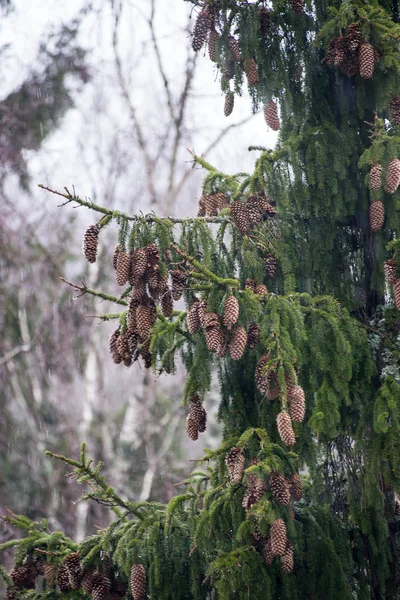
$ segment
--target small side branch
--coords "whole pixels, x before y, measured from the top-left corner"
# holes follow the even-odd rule
[[[190,263],[197,269],[199,273],[192,273],[193,277],[203,278],[204,277],[212,281],[218,285],[225,287],[232,287],[239,288],[240,284],[237,279],[221,278],[207,268],[194,258],[183,251],[175,244],[171,242],[171,247],[183,258]]]
[[[65,283],[75,289],[81,292],[76,298],[77,298],[87,293],[94,296],[102,298],[102,299],[110,301],[114,303],[126,306],[128,305],[128,302],[122,299],[115,296],[110,295],[104,292],[91,289],[86,286],[85,280],[82,281],[82,285],[80,286],[71,282],[70,282],[63,277],[59,278]]]

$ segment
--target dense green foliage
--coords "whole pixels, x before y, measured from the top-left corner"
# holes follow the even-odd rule
[[[216,8],[217,61],[224,73],[229,35],[236,35],[243,61],[255,58],[260,82],[250,90],[255,108],[274,98],[279,102],[282,127],[276,150],[262,150],[252,174],[225,175],[199,157],[193,159],[205,168],[204,195],[224,193],[228,203],[215,218],[160,219],[153,215],[128,217],[72,196],[76,202],[104,214],[99,227],[118,223],[120,249],[129,252],[155,242],[161,252],[160,274],[180,266],[187,276],[184,298],[187,310],[176,310],[169,319],[158,309],[150,344],[152,367],[159,373],[173,373],[179,356],[188,372],[182,401],[187,404],[195,393],[206,399],[214,369],[218,372],[221,393],[219,415],[224,439],[218,451],[207,451],[199,466],[187,479],[185,490],[168,504],[128,502],[120,497],[86,458],[84,447],[79,462],[55,455],[74,468],[74,477],[81,483],[91,483],[84,497],[115,508],[117,515],[110,527],[85,540],[79,547],[59,533],[49,532],[45,523],[31,523],[19,516],[7,520],[27,531],[27,537],[5,544],[16,547],[16,565],[38,559],[44,549],[49,562],[59,563],[76,548],[84,567],[101,567],[104,556],[110,557],[113,591],[119,579],[127,584],[132,563],[145,565],[150,597],[164,600],[278,598],[283,600],[399,598],[399,519],[396,513],[396,493],[400,493],[400,439],[399,312],[394,308],[383,276],[383,262],[399,249],[398,233],[399,195],[370,190],[368,168],[379,160],[385,178],[388,162],[399,154],[396,127],[388,122],[391,97],[399,90],[397,41],[400,34],[395,3],[352,1],[307,3],[305,12],[293,12],[293,2],[276,0],[270,8],[267,34],[260,35],[260,2],[221,0],[194,4]],[[239,325],[247,329],[253,321],[261,325],[258,343],[237,360],[210,352],[204,331],[189,332],[186,315],[196,298],[206,300],[209,312],[223,313],[227,295],[235,295],[239,305]],[[359,24],[363,41],[371,43],[380,55],[372,78],[348,77],[324,61],[331,39],[354,23]],[[269,488],[247,512],[241,504],[253,477],[265,482],[277,471],[287,478],[301,471],[305,497],[290,505],[279,504]],[[278,214],[255,223],[246,234],[240,233],[230,208],[234,202],[262,192],[273,198]],[[277,430],[277,414],[287,410],[290,382],[298,382],[306,394],[306,416],[303,423],[295,423],[296,445],[287,447]],[[266,565],[260,543],[269,536],[272,523],[283,518],[294,553],[294,572],[285,574],[278,558]],[[255,382],[258,362],[265,356],[264,372],[274,371],[280,396],[268,401]],[[236,484],[229,480],[225,457],[233,447],[241,450],[246,460],[244,480]],[[121,333],[127,326],[129,286],[118,298],[91,289],[85,291],[117,303],[124,310],[103,318],[119,320]],[[368,204],[382,198],[386,212],[384,228],[373,234],[368,219]],[[264,258],[272,253],[281,267],[271,281],[265,280]],[[43,592],[13,590],[17,596],[53,597],[58,593],[44,586]],[[246,280],[267,281],[269,295],[255,292]],[[233,91],[241,93],[244,79],[237,63]],[[225,92],[231,83],[223,74],[221,85]],[[82,593],[72,590],[61,595],[78,598]],[[304,67],[300,78],[293,76],[299,63]]]

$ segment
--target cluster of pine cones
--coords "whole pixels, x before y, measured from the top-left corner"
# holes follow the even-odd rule
[[[393,194],[397,189],[400,183],[400,160],[394,157],[388,164],[384,189],[386,193]],[[384,203],[380,200],[376,200],[369,206],[369,220],[371,228],[373,232],[379,231],[383,227],[385,215]],[[382,168],[381,164],[377,163],[370,168],[370,186],[373,191],[380,192],[382,185]]]
[[[73,552],[62,561],[58,566],[42,561],[19,566],[11,571],[10,576],[14,585],[7,589],[7,600],[13,600],[21,589],[34,589],[36,579],[39,575],[43,575],[48,589],[53,589],[57,587],[61,593],[66,593],[72,590],[81,590],[85,595],[90,596],[95,600],[120,600],[127,594],[127,585],[118,577],[112,577],[109,558],[105,557],[102,561],[101,570],[90,568],[84,571],[77,551]],[[146,574],[142,564],[134,564],[131,569],[130,579],[132,596],[134,600],[143,600],[146,590]]]
[[[371,79],[373,75],[375,64],[380,60],[381,56],[379,52],[375,50],[371,44],[362,40],[362,36],[360,28],[356,22],[348,26],[346,35],[337,37],[332,39],[325,59],[326,65],[338,67],[344,75],[350,77],[356,75],[357,71],[363,79]]]
[[[292,500],[297,501],[301,500],[303,496],[302,484],[299,474],[293,473],[290,477],[286,477],[278,471],[273,471],[266,482],[256,474],[248,474],[246,480],[246,489],[242,504],[247,513],[268,491],[281,506],[289,506]],[[281,519],[277,519],[271,526],[270,536],[264,538],[258,533],[254,534],[256,545],[261,545],[264,558],[267,564],[271,563],[275,556],[280,556],[283,570],[288,573],[293,569],[293,553],[291,545],[288,543],[285,524]],[[234,484],[241,484],[245,468],[245,457],[242,448],[235,447],[230,450],[225,459],[230,481]],[[260,463],[257,458],[250,459],[249,467]]]
[[[209,57],[212,62],[218,62],[218,46],[223,38],[216,28],[216,23],[218,19],[218,8],[212,4],[207,4],[198,15],[194,26],[192,38],[192,47],[195,52],[200,51],[207,43]],[[259,82],[259,75],[256,60],[252,57],[243,59],[238,40],[234,36],[229,35],[226,42],[227,46],[224,50],[225,59],[224,64],[220,65],[223,73],[223,78],[228,81],[234,78],[238,69],[245,74],[249,87],[256,86]],[[271,100],[265,107],[264,112],[267,123],[275,132],[281,128],[276,103]],[[271,18],[269,11],[263,6],[259,13],[259,33],[261,37],[266,37],[270,30]],[[231,90],[225,94],[224,113],[227,117],[232,113],[234,106],[234,94]],[[302,12],[304,7],[304,0],[290,0],[291,8],[298,14]],[[294,78],[299,79],[298,73]]]
[[[395,306],[397,310],[400,310],[400,278],[397,273],[398,273],[398,266],[396,256],[394,256],[386,261],[384,264],[385,274],[386,281],[388,285],[393,286],[393,293]]]

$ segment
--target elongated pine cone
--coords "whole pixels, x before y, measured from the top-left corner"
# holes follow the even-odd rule
[[[383,205],[382,201],[378,200],[372,203],[369,208],[369,220],[372,231],[375,232],[379,230],[383,227],[385,215],[384,205]]]
[[[239,306],[237,298],[233,295],[229,295],[226,299],[224,305],[224,316],[223,321],[226,328],[230,331],[237,321],[239,316]]]
[[[171,291],[169,289],[162,295],[161,300],[161,310],[164,317],[169,318],[172,316],[174,307],[173,299]]]
[[[291,497],[290,494],[289,486],[286,480],[283,475],[277,471],[271,473],[269,480],[269,487],[274,498],[282,505],[287,506],[290,502]]]
[[[303,489],[301,479],[299,474],[298,473],[294,473],[287,481],[292,499],[296,501],[300,501],[303,497]]]
[[[275,557],[274,553],[272,552],[271,541],[271,537],[269,536],[265,539],[263,549],[263,558],[266,564],[269,565],[272,563]]]
[[[110,589],[111,587],[109,578],[104,575],[100,573],[96,573],[93,577],[93,582],[91,595],[93,600],[108,600],[110,593]]]
[[[278,267],[278,262],[274,255],[270,253],[264,259],[266,275],[268,278],[272,279],[275,277]]]
[[[118,254],[117,260],[116,271],[116,280],[118,285],[121,286],[125,285],[128,281],[130,276],[131,264],[131,256],[124,251],[120,250]]]
[[[239,484],[242,480],[244,471],[245,459],[241,449],[233,447],[230,451],[226,456],[225,461],[228,469],[230,481],[235,484]]]
[[[296,442],[291,419],[288,413],[284,412],[280,412],[277,417],[277,424],[278,432],[283,443],[288,446],[293,446]]]
[[[242,357],[246,347],[247,343],[247,333],[243,326],[238,326],[233,332],[229,347],[230,353],[232,360],[240,360]]]
[[[192,47],[195,52],[200,51],[207,39],[210,30],[212,25],[212,21],[210,13],[207,9],[203,9],[198,15],[195,24],[193,32],[192,41]]]
[[[44,577],[48,588],[52,588],[55,587],[56,581],[56,566],[50,563],[46,563],[44,569]]]
[[[381,187],[382,183],[382,167],[378,162],[371,167],[370,172],[370,185],[371,189],[375,191],[379,191]]]
[[[287,544],[287,536],[286,525],[282,519],[277,519],[272,523],[270,532],[271,542],[271,547],[272,553],[276,556],[281,556],[285,553]]]
[[[132,265],[132,273],[131,284],[140,279],[145,273],[147,269],[148,262],[148,258],[146,250],[142,248],[137,248],[132,251],[131,255]]]
[[[249,349],[253,349],[257,346],[259,339],[260,331],[261,329],[259,324],[255,322],[253,322],[249,325],[248,332],[248,345]]]
[[[265,105],[264,114],[266,122],[271,128],[274,131],[280,131],[280,122],[278,114],[278,108],[276,103],[272,100]]]
[[[362,78],[367,79],[372,78],[374,70],[375,60],[374,50],[371,44],[367,42],[362,44],[361,43],[359,56],[360,60],[360,74]]]
[[[32,565],[25,564],[27,565],[21,565],[13,569],[10,573],[10,578],[12,579],[13,583],[16,588],[22,588],[33,589],[35,585],[35,581],[37,574],[37,569]]]
[[[400,310],[400,278],[398,278],[393,285],[393,290],[394,300],[395,306],[397,310]]]
[[[123,359],[119,352],[118,347],[118,340],[120,336],[120,332],[118,327],[111,335],[110,338],[109,343],[109,347],[110,353],[114,363],[117,364],[121,363]]]
[[[97,225],[91,225],[86,231],[84,235],[83,246],[83,251],[86,258],[90,263],[94,263],[96,260],[98,241],[99,229]]]
[[[170,272],[172,283],[172,295],[174,300],[177,301],[181,298],[186,284],[187,277],[185,273],[179,270],[174,270]]]
[[[61,562],[58,568],[57,573],[57,584],[59,588],[62,593],[69,591],[71,588],[70,583],[69,572],[65,562]]]
[[[198,394],[194,394],[189,403],[189,409],[190,413],[193,417],[196,422],[199,433],[203,433],[206,429],[207,419],[207,413],[204,407]]]
[[[391,285],[394,284],[397,278],[397,262],[395,258],[392,258],[387,260],[384,264],[384,266],[386,282]]]
[[[230,205],[230,210],[236,226],[241,233],[247,233],[249,229],[249,219],[248,210],[245,204],[239,200],[234,200]]]
[[[247,487],[242,503],[243,508],[248,512],[263,496],[265,492],[266,486],[265,488],[265,483],[262,479],[257,478],[255,483]]]
[[[289,388],[288,393],[289,411],[292,421],[301,423],[304,419],[305,413],[305,395],[303,390],[301,386],[297,385]]]
[[[189,333],[194,334],[199,331],[201,326],[200,322],[199,311],[199,301],[195,300],[191,306],[188,312],[187,317],[187,321],[188,329]]]
[[[265,284],[259,283],[258,282],[255,289],[255,293],[258,295],[263,296],[267,296],[269,292],[268,291],[267,286],[266,288]]]
[[[228,39],[228,46],[231,53],[233,57],[237,62],[241,62],[241,55],[239,46],[238,42],[233,36],[229,36]]]
[[[143,600],[146,590],[146,574],[144,566],[140,564],[134,564],[131,569],[130,578],[131,589],[132,595],[134,600]]]
[[[291,573],[293,569],[294,564],[293,555],[293,549],[292,545],[288,542],[284,553],[281,557],[281,563],[283,571],[287,574]]]
[[[397,189],[400,183],[400,160],[396,158],[393,158],[388,165],[386,177],[385,188],[386,193],[394,193]]]
[[[92,591],[93,585],[96,578],[95,575],[99,575],[100,574],[93,569],[94,568],[89,568],[88,570],[84,571],[81,582],[81,588],[85,595],[90,595]]]
[[[82,566],[77,552],[74,552],[65,559],[64,564],[66,565],[69,575],[69,580],[71,588],[76,590],[79,589],[82,577]]]
[[[390,105],[390,110],[392,119],[396,125],[400,125],[400,98],[398,95],[394,95],[396,96],[393,96]]]
[[[208,49],[209,57],[212,62],[217,62],[217,43],[220,37],[218,33],[213,28],[210,32],[208,42]]]
[[[253,57],[249,59],[244,62],[244,69],[247,79],[249,87],[250,86],[255,86],[258,84],[259,80],[257,65]]]
[[[224,108],[224,114],[226,117],[230,116],[233,110],[234,106],[234,93],[232,92],[228,92],[225,97]]]

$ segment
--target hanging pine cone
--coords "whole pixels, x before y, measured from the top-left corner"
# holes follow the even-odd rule
[[[150,270],[147,276],[147,282],[149,293],[151,297],[155,302],[159,300],[161,290],[160,285],[160,276],[159,271]]]
[[[234,106],[234,93],[232,92],[228,92],[225,97],[224,110],[224,114],[226,117],[230,116],[233,110]]]
[[[381,187],[382,183],[382,167],[378,162],[371,167],[370,172],[370,185],[371,189],[375,191],[379,191]]]
[[[142,248],[137,248],[131,253],[132,265],[132,277],[130,282],[132,285],[142,277],[145,273],[147,269],[148,262],[148,258],[146,250]]]
[[[237,321],[239,316],[239,306],[237,298],[233,295],[229,295],[226,299],[224,305],[224,317],[223,321],[226,328],[230,331]]]
[[[251,486],[246,489],[246,492],[243,498],[242,505],[244,509],[248,512],[263,496],[266,490],[262,487],[256,486]]]
[[[95,573],[97,574],[93,577],[93,583],[91,595],[93,600],[108,600],[110,593],[110,581],[108,577],[99,573]]]
[[[158,248],[155,243],[149,243],[143,248],[146,254],[147,266],[146,264],[147,270],[154,271],[158,270],[159,263],[160,259],[160,253]]]
[[[137,348],[140,340],[140,337],[138,333],[133,331],[127,331],[126,334],[127,341],[130,354],[133,355]]]
[[[257,283],[255,279],[248,278],[245,283],[245,287],[246,289],[250,289],[254,292],[255,292]]]
[[[334,48],[335,50],[333,57],[333,64],[334,66],[338,66],[342,64],[344,60],[346,55],[347,45],[346,39],[342,36],[337,37],[335,40]]]
[[[352,51],[346,50],[343,60],[339,66],[340,69],[343,74],[348,77],[352,77],[356,75],[359,71],[359,50],[355,51],[351,52]]]
[[[198,208],[197,217],[205,217],[206,215],[206,198],[207,196],[203,194],[200,198],[199,201]]]
[[[384,266],[386,282],[391,285],[394,284],[397,278],[397,262],[395,258],[392,258],[387,260],[384,264]]]
[[[296,441],[292,425],[291,419],[288,413],[284,412],[280,412],[277,417],[277,424],[278,432],[283,443],[289,446],[294,445]]]
[[[249,217],[247,207],[240,200],[236,200],[230,203],[230,207],[231,213],[234,220],[236,226],[241,233],[247,233],[249,229]]]
[[[239,46],[238,42],[234,37],[230,35],[228,38],[228,47],[235,61],[240,62],[241,60],[241,55]]]
[[[213,195],[215,196],[217,204],[218,210],[220,211],[228,207],[227,195],[225,193],[221,192],[217,192],[217,193]]]
[[[220,37],[218,33],[213,28],[210,32],[208,42],[208,49],[209,57],[212,62],[217,62],[217,43]]]
[[[287,506],[290,502],[291,497],[289,487],[287,482],[283,475],[277,471],[273,471],[270,476],[269,481],[269,487],[273,496],[281,505]]]
[[[297,385],[290,388],[288,392],[289,411],[292,421],[297,422],[301,422],[304,420],[305,412],[305,397],[304,392],[301,386]]]
[[[271,24],[271,18],[269,10],[264,7],[263,7],[261,8],[260,9],[259,15],[260,23],[260,35],[263,37],[267,37],[268,34],[270,30]]]
[[[281,563],[283,571],[287,574],[291,573],[293,569],[294,564],[293,555],[293,549],[292,545],[288,542],[284,553],[281,557]]]
[[[349,25],[347,29],[347,34],[348,46],[350,51],[354,52],[358,50],[362,40],[362,36],[359,24],[354,23]]]
[[[271,547],[272,553],[276,556],[282,556],[285,552],[287,544],[287,536],[286,525],[282,519],[277,519],[272,523],[270,532],[271,542]]]
[[[128,337],[127,332],[119,335],[117,342],[118,353],[122,358],[126,366],[131,366],[132,356],[129,348]]]
[[[61,593],[65,593],[71,589],[70,583],[69,572],[66,565],[65,566],[65,562],[61,562],[58,568],[57,573],[57,584],[61,592]]]
[[[111,335],[109,341],[109,347],[110,353],[114,363],[117,364],[121,363],[123,359],[118,350],[118,341],[120,334],[119,328],[117,328]]]
[[[400,278],[398,278],[393,285],[393,290],[394,300],[395,306],[397,310],[400,310]]]
[[[187,277],[185,273],[179,270],[174,270],[170,272],[172,283],[172,295],[174,300],[177,301],[182,297],[183,292],[185,288]]]
[[[35,586],[35,580],[37,575],[37,571],[33,565],[24,564],[17,567],[10,572],[10,577],[12,580],[15,587],[21,589],[19,588],[33,589]]]
[[[47,588],[51,588],[55,587],[56,581],[56,570],[55,565],[48,563],[46,563],[44,569],[44,576],[46,583]]]
[[[70,587],[75,590],[79,589],[82,577],[82,566],[79,557],[78,552],[73,552],[65,559],[64,563],[69,573],[69,577]]]
[[[207,413],[204,407],[201,402],[200,398],[198,394],[194,394],[189,403],[189,414],[192,419],[196,425],[197,431],[202,434],[206,429],[207,419]]]
[[[174,307],[172,294],[170,290],[168,290],[162,295],[161,300],[161,310],[164,317],[169,318],[172,316]]]
[[[290,0],[290,3],[293,11],[298,14],[302,13],[304,9],[304,0]]]
[[[378,200],[372,203],[369,208],[369,220],[372,231],[375,232],[379,230],[383,227],[385,214],[384,207],[382,201]]]
[[[225,461],[228,469],[229,477],[230,481],[235,484],[239,484],[242,480],[243,476],[245,462],[245,458],[240,448],[235,448],[234,446],[226,456]]]
[[[370,43],[363,43],[360,47],[360,74],[362,78],[367,79],[372,78],[373,74],[375,61],[374,50]]]
[[[154,318],[152,310],[150,304],[142,304],[137,307],[136,315],[137,321],[137,329],[140,337],[144,340],[150,337],[151,329],[154,324]]]
[[[266,122],[271,128],[274,132],[280,130],[280,122],[278,114],[278,108],[276,103],[272,100],[265,105],[264,114]]]
[[[269,253],[264,259],[265,265],[266,276],[271,279],[275,277],[277,270],[278,266],[278,262],[276,258],[275,258],[273,254]]]
[[[131,264],[131,256],[124,251],[120,251],[117,258],[116,273],[116,280],[118,285],[121,286],[125,285],[128,281],[130,276]]]
[[[91,225],[86,231],[84,235],[83,246],[83,251],[86,258],[90,263],[94,263],[96,260],[98,241],[99,229],[97,225]]]
[[[300,501],[303,497],[303,489],[301,479],[299,474],[298,473],[294,473],[287,481],[292,499],[296,501]]]
[[[252,58],[249,59],[244,62],[244,69],[247,79],[249,87],[250,86],[255,86],[259,83],[259,78],[257,66],[255,60]]]
[[[139,303],[143,301],[147,294],[146,289],[146,282],[144,277],[137,278],[132,276],[132,270],[131,275],[130,282],[132,286],[132,290],[131,299],[136,302]]]
[[[258,344],[260,331],[261,329],[259,324],[255,322],[253,322],[249,325],[248,332],[248,346],[250,350],[255,348]]]
[[[242,357],[246,347],[247,343],[247,333],[243,326],[238,326],[233,332],[229,347],[230,353],[232,360],[240,360]]]
[[[394,96],[393,96],[391,101],[390,106],[391,117],[392,119],[396,125],[400,125],[400,96],[396,95]]]
[[[207,304],[205,300],[200,300],[199,305],[198,311],[201,328],[206,326],[205,318],[206,320],[207,308]]]
[[[207,39],[207,37],[212,25],[211,17],[209,11],[206,9],[200,12],[196,20],[193,32],[192,41],[192,49],[196,52],[200,51]]]
[[[265,538],[263,549],[263,558],[266,564],[269,565],[273,562],[275,556],[272,551],[271,543],[271,539],[269,535],[267,538]]]
[[[191,414],[190,413],[187,415],[186,422],[186,428],[188,436],[191,440],[196,441],[198,438],[199,431],[198,430],[197,424],[195,420]]]
[[[223,358],[228,354],[229,347],[228,342],[226,338],[223,338],[218,348],[217,353],[218,358],[222,359]]]
[[[253,224],[261,221],[263,212],[262,209],[259,196],[258,194],[250,194],[246,200],[246,205],[248,213],[249,223]]]
[[[194,334],[198,332],[200,328],[199,307],[199,301],[195,300],[191,306],[188,312],[187,317],[187,324],[189,333]]]
[[[205,335],[207,346],[209,350],[217,353],[221,346],[224,342],[224,336],[219,323],[216,325],[211,327],[207,327],[205,331]]]
[[[265,396],[269,400],[274,400],[279,397],[280,390],[277,372],[273,369],[269,369],[265,375],[265,382],[263,387]]]
[[[139,305],[139,301],[135,300],[131,300],[129,306],[127,314],[127,328],[129,332],[135,332],[137,329],[137,323],[136,314],[137,306]]]
[[[400,183],[400,160],[396,158],[393,158],[388,165],[386,177],[385,190],[388,193],[394,193],[397,189]]]
[[[266,373],[267,373],[265,368],[268,361],[270,357],[269,353],[262,356],[259,361],[256,367],[255,372],[255,380],[256,386],[261,393],[265,393],[266,381]]]
[[[267,296],[268,294],[268,290],[265,284],[257,283],[255,290],[255,294],[262,296]]]
[[[115,271],[117,267],[118,256],[120,251],[120,246],[118,245],[116,245],[113,256],[113,267]]]
[[[81,582],[81,588],[85,595],[90,595],[92,591],[94,582],[96,578],[96,574],[97,572],[97,576],[101,575],[92,568],[87,569],[89,570],[84,571]]]

